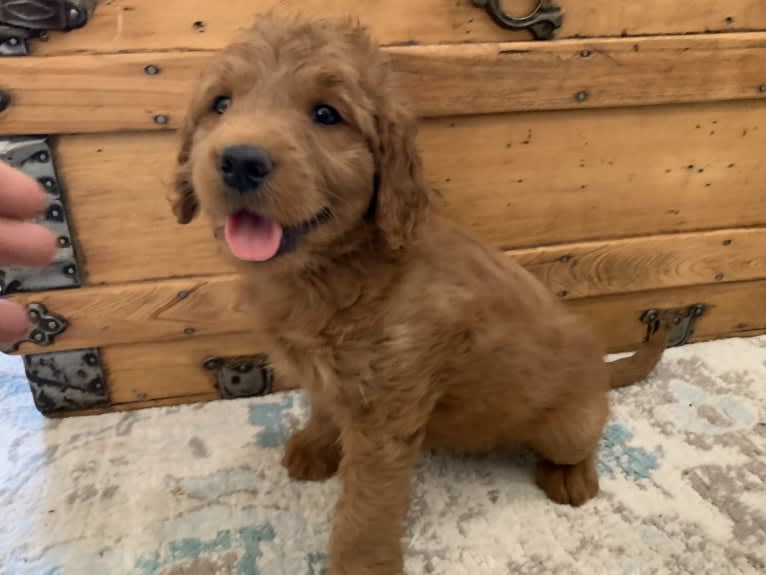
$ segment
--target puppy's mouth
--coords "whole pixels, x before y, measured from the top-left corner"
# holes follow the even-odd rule
[[[228,217],[225,225],[224,234],[227,245],[232,254],[240,260],[252,262],[266,262],[292,251],[299,245],[300,239],[330,219],[332,214],[328,208],[324,208],[310,219],[298,225],[288,226],[282,225],[269,217],[246,210],[237,211]]]

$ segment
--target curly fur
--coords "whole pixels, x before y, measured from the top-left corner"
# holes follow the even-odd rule
[[[358,24],[345,20],[307,22],[266,15],[225,49],[203,74],[195,90],[181,134],[173,208],[181,224],[202,212],[218,238],[234,204],[216,170],[216,157],[229,144],[256,144],[269,150],[278,168],[262,190],[245,204],[286,226],[298,225],[326,209],[330,218],[300,239],[296,250],[265,263],[240,263],[243,293],[258,309],[259,342],[267,337],[276,374],[302,384],[311,401],[311,415],[306,427],[289,440],[283,461],[293,479],[322,480],[339,473],[342,484],[330,546],[332,575],[395,575],[403,570],[401,542],[413,467],[423,447],[443,447],[469,453],[528,446],[540,456],[535,479],[548,496],[560,504],[582,505],[599,491],[593,455],[608,415],[609,369],[603,360],[603,348],[585,322],[574,315],[525,270],[506,257],[478,242],[441,215],[425,184],[415,141],[416,124],[385,55]],[[656,339],[637,359],[614,364],[614,385],[625,385],[646,376],[660,357],[665,342]],[[337,107],[346,122],[337,127],[312,124],[309,110],[321,101]],[[232,105],[222,117],[212,111],[212,101],[221,94],[232,98]]]

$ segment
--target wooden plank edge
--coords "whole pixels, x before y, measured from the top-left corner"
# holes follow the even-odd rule
[[[766,231],[765,224],[738,228],[720,228],[624,237],[618,236],[595,240],[498,249],[534,274],[554,293],[567,300],[711,284],[723,284],[766,279]],[[85,281],[82,289],[97,289],[112,286],[133,286],[154,282],[183,280],[192,281],[208,278],[229,278],[233,281],[236,276],[222,265],[221,269],[212,272],[139,277],[134,280],[115,283],[87,283],[87,266],[84,271]],[[17,298],[27,301],[35,296],[29,294],[18,294]],[[621,273],[620,268],[628,265],[631,273]]]
[[[82,410],[67,412],[57,412],[44,415],[51,419],[56,419],[87,416],[102,415],[111,413],[172,406],[184,404],[205,403],[220,399],[218,395],[213,393],[184,396],[180,396],[125,403],[118,403],[105,407],[88,410]]]
[[[103,408],[62,413],[56,413],[45,415],[51,419],[60,419],[74,417],[87,417],[106,414],[174,406],[198,404],[200,407],[206,403],[217,401],[233,401],[222,399],[217,393],[208,393],[192,395],[181,395],[140,401],[116,403],[108,407]],[[743,330],[703,336],[693,336],[685,346],[706,342],[717,341],[734,338],[739,339],[746,339],[766,335],[766,328],[756,330]],[[276,389],[270,394],[262,397],[268,397],[292,391],[298,391],[301,387],[287,387]],[[607,351],[612,354],[634,351],[633,346],[629,348],[620,347]],[[255,399],[259,398],[242,398],[242,400]]]
[[[511,31],[496,25],[486,11],[468,1],[450,2],[434,0],[370,2],[303,0],[229,0],[224,11],[215,4],[185,0],[172,0],[159,3],[148,0],[135,0],[128,6],[120,2],[101,2],[85,28],[72,33],[52,32],[48,41],[34,44],[34,53],[48,53],[90,49],[101,52],[110,49],[148,49],[170,45],[182,48],[219,48],[231,39],[242,26],[247,26],[260,15],[277,6],[282,13],[297,13],[307,17],[355,15],[368,25],[372,34],[383,43],[405,43],[415,41],[427,43],[480,40],[522,40],[531,38],[529,31]],[[763,26],[766,16],[756,0],[676,0],[672,3],[640,2],[628,9],[613,0],[586,2],[564,0],[561,7],[564,11],[563,25],[556,33],[555,38],[631,36],[667,34],[690,34],[755,30]],[[517,14],[533,10],[537,0],[512,0]],[[166,13],[174,14],[173,18],[165,17]],[[420,22],[416,28],[411,22]]]
[[[552,292],[567,300],[714,284],[736,283],[766,278],[766,225],[745,228],[719,229],[699,233],[687,232],[574,243],[523,249],[509,250],[503,252],[537,276]]]
[[[387,49],[401,73],[404,89],[419,96],[412,100],[422,118],[535,111],[631,107],[723,101],[766,100],[766,82],[761,65],[766,59],[766,33],[741,33],[699,37],[673,36],[560,41],[551,43],[517,42],[396,47]],[[180,124],[188,98],[202,66],[210,60],[211,51],[118,54],[99,56],[69,56],[8,58],[0,59],[0,88],[9,91],[13,102],[0,115],[0,134],[63,134],[176,129]],[[163,72],[149,76],[144,70],[150,64]],[[46,86],[46,77],[55,78],[55,85]],[[25,89],[31,77],[37,77],[31,88]]]
[[[70,323],[67,329],[47,348],[27,342],[15,353],[24,354],[150,342],[171,341],[196,337],[242,333],[253,330],[251,314],[254,310],[247,301],[238,301],[230,296],[237,291],[238,277],[228,275],[179,280],[98,287],[15,295],[11,298],[22,304],[40,303],[53,313],[60,315]],[[751,286],[755,289],[766,285],[762,278],[744,281],[721,282],[659,288],[652,290],[631,291],[569,300],[575,305],[584,305],[593,301],[611,301],[617,298],[664,299],[668,293],[678,300],[677,294],[692,294],[698,291],[708,291],[715,294],[722,290],[735,291]]]

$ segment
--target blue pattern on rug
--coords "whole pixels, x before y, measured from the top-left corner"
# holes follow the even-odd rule
[[[260,447],[269,448],[276,448],[282,446],[287,440],[289,433],[285,419],[285,412],[294,408],[295,404],[293,395],[288,395],[283,397],[277,402],[270,401],[266,403],[253,405],[250,409],[250,415],[249,419],[251,424],[261,428],[256,435],[256,441]]]
[[[600,442],[597,458],[598,470],[600,474],[606,474],[613,477],[620,472],[635,481],[649,478],[652,471],[659,467],[659,451],[650,452],[642,447],[635,447],[628,444],[633,439],[633,435],[623,424],[611,422],[606,426],[604,434]]]

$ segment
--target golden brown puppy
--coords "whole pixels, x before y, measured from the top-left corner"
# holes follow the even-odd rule
[[[205,214],[228,255],[241,266],[244,293],[259,307],[258,324],[265,327],[275,372],[303,385],[312,402],[309,424],[288,441],[284,461],[291,478],[322,481],[339,471],[342,484],[331,541],[332,575],[394,575],[403,571],[401,542],[412,470],[424,445],[476,452],[525,446],[538,453],[537,484],[557,503],[581,505],[599,491],[593,456],[608,414],[609,372],[591,330],[560,303],[533,276],[506,257],[478,243],[441,216],[429,196],[415,144],[415,124],[384,55],[361,27],[348,21],[303,22],[266,15],[215,59],[200,79],[184,125],[173,203],[179,222],[188,223],[199,210]],[[656,342],[615,369],[612,386],[625,385],[647,374],[661,356],[663,345]]]

